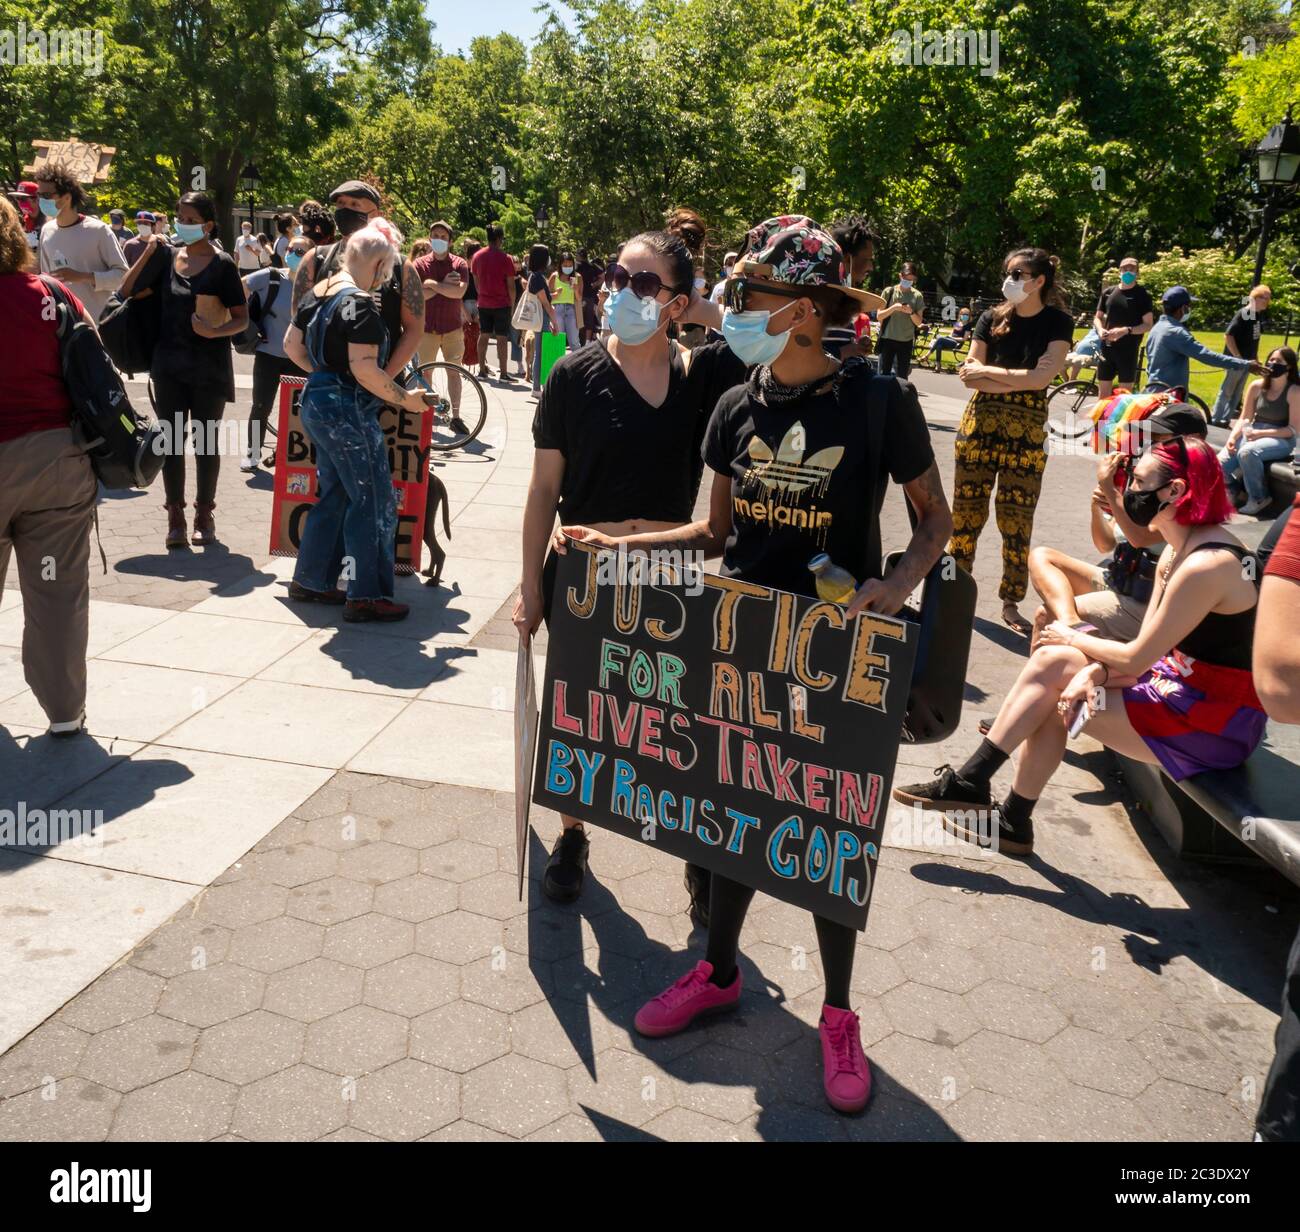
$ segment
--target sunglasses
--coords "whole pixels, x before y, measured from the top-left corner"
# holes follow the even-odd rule
[[[604,276],[604,285],[611,290],[618,291],[630,286],[634,294],[643,299],[654,298],[662,291],[666,290],[675,295],[686,293],[668,285],[654,271],[641,271],[631,274],[626,268],[615,262],[607,265]]]
[[[59,195],[57,191],[41,192],[38,191],[37,195],[40,199],[49,200],[54,200]]]
[[[729,279],[725,284],[722,297],[723,307],[735,312],[744,312],[749,292],[775,295],[793,299],[808,298],[808,288],[790,287],[748,281],[742,277]]]
[[[1007,271],[1009,277],[1014,281],[1018,282],[1023,278],[1032,278],[1037,276],[1032,271],[1019,268],[1014,268]]]

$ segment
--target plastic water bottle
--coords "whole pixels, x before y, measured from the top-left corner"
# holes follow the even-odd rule
[[[816,592],[819,598],[825,601],[846,605],[851,601],[857,589],[857,582],[848,571],[834,564],[828,554],[821,553],[810,560],[808,566],[815,576]]]

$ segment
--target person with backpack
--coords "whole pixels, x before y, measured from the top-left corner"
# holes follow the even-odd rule
[[[701,455],[712,476],[708,517],[673,529],[631,534],[598,533],[595,528],[565,525],[554,546],[560,552],[564,534],[601,547],[692,552],[722,559],[722,575],[814,598],[817,591],[809,560],[824,552],[861,582],[846,610],[847,619],[867,610],[893,616],[938,561],[952,524],[917,393],[905,381],[875,377],[860,356],[842,362],[822,348],[824,329],[850,321],[869,295],[850,285],[842,251],[830,235],[805,216],[781,216],[756,225],[724,291],[723,337],[738,359],[752,368],[747,380],[721,394],[708,422]],[[711,879],[706,957],[636,1013],[636,1031],[651,1038],[678,1034],[703,1015],[736,1008],[743,992],[737,948],[754,889],[715,872]],[[826,986],[820,1024],[825,1097],[832,1107],[847,1114],[862,1110],[871,1095],[871,1074],[861,1043],[859,1019],[850,1007],[852,972],[858,934],[852,927],[814,916]],[[887,579],[881,577],[878,525],[884,473],[903,487],[918,516],[911,542]],[[808,518],[801,492],[817,483],[817,519]]]
[[[49,735],[66,738],[84,731],[87,670],[90,535],[98,487],[88,458],[75,442],[71,428],[72,402],[62,374],[58,324],[49,310],[55,295],[93,329],[94,323],[73,290],[37,276],[19,211],[0,195],[0,344],[0,477],[0,590],[2,594],[11,555],[16,559],[24,621],[22,659],[25,679],[50,722]]]
[[[170,245],[155,232],[147,249],[128,273],[121,286],[122,298],[155,295],[159,298],[159,334],[150,367],[158,419],[170,436],[163,473],[168,522],[165,545],[168,550],[186,547],[185,491],[186,479],[185,440],[188,430],[195,435],[196,493],[192,545],[209,546],[217,542],[213,513],[220,468],[219,426],[227,403],[236,400],[231,339],[244,331],[249,313],[235,258],[213,246],[217,228],[214,201],[204,192],[189,192],[177,203],[176,246]],[[161,247],[165,260],[150,260]]]
[[[281,376],[301,377],[306,373],[284,353],[284,336],[291,322],[290,303],[292,273],[312,244],[304,236],[297,236],[291,240],[286,251],[286,268],[260,269],[244,276],[243,281],[251,318],[258,335],[254,353],[252,402],[248,428],[248,442],[240,467],[243,472],[255,472],[260,464],[267,417],[275,411]]]
[[[924,296],[915,286],[917,275],[915,263],[909,260],[902,262],[897,283],[884,291],[885,306],[878,311],[879,339],[876,347],[881,375],[893,374],[906,379],[910,377],[914,343],[918,329],[923,325]]]
[[[394,601],[396,505],[386,443],[378,417],[384,402],[418,415],[428,410],[421,390],[404,391],[385,370],[394,343],[377,299],[401,262],[402,234],[386,219],[375,217],[350,235],[339,266],[305,295],[285,336],[285,353],[310,375],[301,402],[301,420],[316,450],[318,500],[307,513],[289,596],[292,601],[344,605],[343,619],[350,622],[402,620],[410,607]],[[337,587],[346,558],[349,563],[346,593]]]

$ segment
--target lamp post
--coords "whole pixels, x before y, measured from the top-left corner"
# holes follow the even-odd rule
[[[255,217],[255,204],[254,195],[260,183],[260,174],[255,164],[250,160],[241,173],[241,184],[248,196],[248,206],[249,220],[255,235],[257,231]]]
[[[1263,201],[1261,232],[1252,286],[1261,284],[1269,235],[1273,218],[1288,206],[1283,204],[1283,199],[1300,179],[1300,128],[1291,117],[1295,103],[1288,105],[1286,117],[1279,123],[1274,125],[1256,148],[1257,178]]]

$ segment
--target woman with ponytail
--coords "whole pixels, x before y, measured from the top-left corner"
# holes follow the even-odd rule
[[[952,512],[955,528],[949,551],[960,566],[972,571],[978,538],[987,520],[990,496],[996,485],[995,512],[1004,547],[1000,594],[1004,623],[1027,637],[1032,628],[1018,610],[1026,594],[1033,519],[1046,460],[1046,388],[1063,367],[1073,334],[1073,324],[1057,282],[1058,259],[1039,248],[1021,248],[1009,253],[1004,262],[1003,303],[983,313],[974,328],[969,356],[957,372],[972,394],[961,421],[955,447],[956,463]]]
[[[535,453],[523,524],[522,577],[513,619],[522,639],[529,639],[549,611],[556,564],[547,551],[557,511],[563,524],[587,526],[611,536],[675,528],[690,522],[703,468],[700,451],[706,425],[720,394],[744,379],[746,369],[723,341],[688,351],[669,338],[669,326],[693,321],[719,328],[721,309],[702,300],[694,286],[695,262],[705,240],[705,225],[696,213],[681,208],[670,215],[663,230],[647,232],[628,240],[604,274],[609,295],[604,308],[613,336],[567,352],[549,372],[533,422]],[[566,816],[543,879],[544,892],[555,901],[571,902],[581,894],[589,844],[580,820]],[[693,913],[702,918],[708,900],[707,883],[688,874]]]

